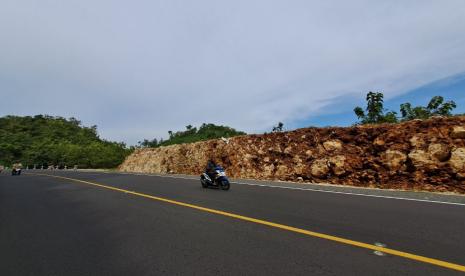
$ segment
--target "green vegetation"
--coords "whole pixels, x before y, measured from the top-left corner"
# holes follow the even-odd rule
[[[212,124],[205,124],[205,123],[200,126],[199,130],[191,125],[186,126],[186,131],[178,131],[176,132],[168,131],[169,136],[169,140],[158,139],[149,140],[145,139],[145,140],[138,143],[142,147],[156,147],[177,144],[190,143],[200,141],[220,138],[222,137],[227,138],[240,135],[244,135],[247,133],[240,131],[238,131],[233,128],[225,126],[219,126]]]
[[[440,115],[443,116],[452,116],[452,110],[456,108],[456,103],[453,101],[444,102],[444,98],[441,96],[434,96],[426,107],[420,106],[412,107],[410,103],[405,103],[400,105],[400,110],[401,116],[399,119],[396,112],[385,110],[383,106],[383,94],[379,92],[369,92],[366,98],[367,104],[366,113],[361,107],[357,107],[353,110],[359,119],[361,124],[393,123],[400,121],[407,121],[415,119],[426,119],[432,116]]]
[[[379,92],[371,92],[371,91],[367,94],[366,99],[367,103],[366,112],[360,107],[357,107],[353,110],[361,122],[361,124],[366,124],[387,123],[393,123],[397,122],[396,112],[390,111],[385,110],[383,106],[384,100],[383,102],[384,95]]]
[[[81,168],[112,168],[118,166],[131,151],[122,143],[112,142],[100,139],[98,135],[96,126],[88,127],[82,126],[80,121],[73,118],[67,119],[60,117],[55,117],[44,115],[38,115],[33,117],[8,116],[0,118],[0,164],[11,166],[12,163],[20,162],[25,166],[34,166],[63,165],[72,166],[77,165]]]
[[[400,109],[402,117],[402,121],[406,121],[416,119],[425,119],[437,115],[448,116],[452,116],[452,110],[456,108],[456,103],[453,101],[444,102],[444,98],[441,96],[435,96],[430,100],[429,104],[425,107],[419,106],[412,108],[410,103],[405,103],[400,105]]]

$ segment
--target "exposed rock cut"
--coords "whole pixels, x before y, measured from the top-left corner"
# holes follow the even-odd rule
[[[138,149],[126,159],[119,169],[123,171],[157,173],[201,174],[208,159],[212,158],[224,166],[231,177],[240,178],[271,179],[310,182],[325,182],[370,187],[409,189],[433,191],[447,191],[465,193],[465,117],[438,117],[426,120],[415,120],[398,124],[367,125],[344,128],[331,127],[327,128],[308,128],[287,132],[233,137],[226,142],[221,139],[167,147]]]

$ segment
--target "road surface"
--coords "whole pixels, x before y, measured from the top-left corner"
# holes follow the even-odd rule
[[[463,197],[449,197],[454,204],[418,200],[413,193],[405,193],[406,200],[397,198],[391,194],[377,191],[373,196],[347,192],[347,188],[341,193],[303,190],[289,184],[289,189],[282,187],[287,184],[259,184],[252,182],[232,185],[231,191],[202,189],[198,180],[187,177],[170,177],[92,172],[59,172],[25,171],[23,175],[14,177],[3,172],[0,176],[0,270],[2,275],[275,275],[462,275],[465,268],[465,206]],[[438,196],[442,199],[432,201],[447,201],[447,196]],[[377,250],[393,250],[391,254]]]

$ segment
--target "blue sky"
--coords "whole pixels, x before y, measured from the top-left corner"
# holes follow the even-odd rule
[[[251,133],[263,133],[281,120],[289,128],[311,125],[348,125],[355,121],[351,111],[355,105],[362,105],[366,93],[371,90],[384,92],[387,106],[397,109],[399,102],[406,101],[423,104],[439,89],[446,98],[454,98],[462,109],[463,96],[457,94],[464,81],[454,82],[450,79],[465,72],[465,0],[410,0],[406,1],[356,0],[351,1],[321,0],[291,0],[287,1],[259,0],[216,1],[144,0],[129,1],[117,0],[1,0],[0,12],[0,116],[46,114],[77,118],[87,125],[97,125],[102,138],[134,144],[143,139],[166,137],[169,130],[181,130],[190,124],[196,126],[206,123],[224,124]]]
[[[385,108],[397,112],[400,117],[399,107],[401,103],[409,102],[414,106],[426,106],[431,98],[438,95],[443,96],[446,100],[453,100],[457,104],[457,108],[453,110],[454,114],[465,114],[465,73],[446,78],[411,90],[399,96],[385,99]],[[289,128],[298,128],[312,126],[348,126],[352,125],[358,121],[356,116],[353,111],[354,106],[366,107],[365,97],[357,97],[347,96],[334,103],[329,105],[318,116],[311,116],[307,119],[297,121],[290,124]],[[375,89],[372,91],[380,91]]]

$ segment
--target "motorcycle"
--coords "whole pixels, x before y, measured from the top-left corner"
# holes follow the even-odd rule
[[[214,187],[224,190],[229,190],[230,188],[230,183],[227,177],[226,176],[225,170],[220,166],[216,166],[215,171],[214,178],[212,179],[205,171],[200,177],[201,184],[203,188]]]
[[[20,163],[15,163],[17,164],[13,164],[12,169],[12,175],[19,175],[21,174],[22,166]]]

